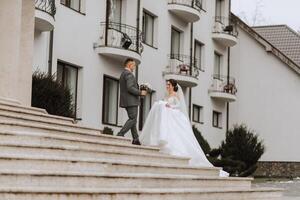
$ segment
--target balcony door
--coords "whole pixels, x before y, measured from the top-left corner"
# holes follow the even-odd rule
[[[222,56],[221,55],[215,52],[214,57],[214,78],[220,79],[221,77],[221,72],[222,74],[221,67],[221,62],[222,58],[221,60]]]
[[[180,55],[180,49],[181,35],[180,31],[179,31],[174,28],[172,28],[171,33],[171,50],[170,55],[171,53],[171,58],[179,59]]]
[[[110,10],[109,21],[111,22],[120,24],[122,20],[121,21],[122,17],[122,0],[108,0],[110,3]]]
[[[218,17],[218,18],[223,16],[222,8],[222,4],[223,0],[216,0],[215,16]],[[220,18],[219,20],[221,20]]]

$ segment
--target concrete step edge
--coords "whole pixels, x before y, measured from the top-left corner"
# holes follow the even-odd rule
[[[203,194],[210,193],[251,193],[255,192],[260,193],[267,193],[271,192],[282,193],[283,191],[282,189],[274,188],[270,188],[248,189],[228,189],[224,188],[220,189],[203,189],[171,188],[118,188],[120,189],[112,188],[86,189],[81,188],[77,188],[69,189],[60,188],[38,187],[40,188],[32,187],[0,187],[0,193],[26,193],[57,194],[144,194],[180,194],[203,193]]]
[[[126,147],[137,149],[146,149],[155,151],[159,151],[160,149],[156,147],[143,146],[127,144],[118,142],[109,142],[101,141],[101,137],[99,137],[99,141],[88,139],[77,138],[73,136],[72,137],[63,135],[59,136],[48,134],[42,134],[25,132],[11,131],[0,131],[0,135],[7,135],[22,136],[37,137],[51,139],[65,140],[77,142],[81,142],[95,144],[109,145],[113,146]],[[117,140],[119,138],[113,137]],[[121,139],[123,138],[122,136]],[[1,125],[1,121],[0,123]]]
[[[128,152],[119,150],[115,150],[103,149],[104,150],[98,149],[90,149],[82,147],[70,146],[62,146],[58,145],[54,146],[55,145],[37,144],[20,144],[5,142],[1,142],[0,140],[0,146],[2,147],[6,147],[25,148],[32,148],[48,150],[60,150],[75,151],[80,152],[78,151],[89,153],[89,152],[94,153],[107,153],[118,154],[127,156],[132,155],[145,156],[145,158],[149,157],[164,158],[174,159],[183,160],[189,160],[189,158],[175,156],[164,154],[155,154],[143,152]]]
[[[220,177],[200,176],[196,175],[176,174],[178,175],[170,174],[160,174],[138,173],[131,174],[127,173],[109,173],[93,172],[89,172],[85,171],[85,172],[62,171],[57,171],[35,170],[1,170],[0,168],[0,176],[9,175],[15,176],[18,175],[42,177],[44,176],[63,177],[87,177],[112,178],[145,179],[155,179],[188,180],[192,180],[207,181],[211,180],[216,181],[234,181],[238,182],[245,181],[250,182],[254,179],[250,178],[246,178],[226,177]]]
[[[2,108],[0,104],[0,114],[1,116],[5,116],[13,118],[39,122],[65,126],[67,127],[78,128],[85,130],[92,131],[102,131],[99,129],[93,128],[77,124],[76,123],[73,118],[67,118],[53,115],[41,113],[29,113],[21,111],[19,111],[9,108]],[[38,117],[44,117],[42,118],[36,119],[30,119],[25,117],[17,116],[13,114],[9,114],[1,113],[1,109],[2,110],[15,113],[20,113],[28,115],[30,115]],[[47,119],[63,120],[60,122],[55,122],[46,120]],[[43,118],[46,118],[45,119],[44,121]]]
[[[20,122],[14,122],[2,120],[0,120],[0,125],[14,125],[27,127],[31,128],[35,128],[44,129],[46,130],[63,132],[74,133],[89,136],[95,136],[100,138],[102,137],[106,138],[117,139],[126,141],[130,141],[130,139],[129,138],[112,136],[110,135],[106,135],[101,133],[101,130],[95,129],[95,131],[99,131],[99,134],[85,133],[83,131],[77,130],[70,130],[66,128],[59,128],[43,125],[32,124]],[[76,129],[76,128],[80,129],[82,127],[78,126],[71,127]]]
[[[46,110],[41,108],[34,107],[30,107],[16,104],[12,103],[5,102],[1,100],[0,101],[0,105],[3,106],[11,108],[16,108],[21,109],[28,110],[41,113],[48,114]]]
[[[110,164],[123,165],[136,166],[145,167],[166,168],[188,169],[199,170],[207,170],[218,171],[222,168],[214,167],[200,167],[185,165],[169,164],[157,163],[146,161],[147,162],[128,161],[124,161],[112,159],[106,159],[100,158],[96,159],[92,158],[93,159],[87,158],[72,158],[48,156],[42,156],[22,155],[4,155],[0,153],[0,161],[3,160],[10,160],[14,159],[19,160],[26,160],[47,161],[51,161],[72,162],[77,162],[98,163]]]

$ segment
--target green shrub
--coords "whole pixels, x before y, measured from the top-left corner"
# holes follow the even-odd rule
[[[64,87],[61,83],[57,82],[54,75],[50,76],[44,73],[37,71],[33,74],[32,85],[32,106],[35,107],[46,109],[49,114],[67,117],[75,117],[73,107],[72,101],[72,97],[71,93],[69,89]]]
[[[257,163],[257,162],[263,154],[265,150],[263,143],[254,132],[248,129],[247,126],[243,125],[237,126],[237,125],[232,129],[227,132],[225,141],[222,142],[221,147],[222,151],[221,156],[227,158],[225,157],[229,157],[234,160],[238,160],[242,161],[249,167]]]
[[[243,176],[241,177],[249,176],[254,173],[257,168],[257,163],[260,158],[263,154],[265,149],[263,143],[254,132],[248,129],[247,126],[243,125],[237,126],[237,125],[232,129],[227,132],[225,141],[223,141],[219,149],[211,151],[210,154],[212,157],[208,159],[216,166],[221,167],[226,171],[232,176]]]
[[[215,149],[213,149],[209,152],[209,156],[214,158],[218,157],[221,153],[221,149],[219,148]]]
[[[113,135],[114,132],[113,129],[112,129],[108,127],[104,127],[103,132],[101,133],[108,135]]]
[[[203,151],[205,154],[206,155],[210,153],[211,149],[210,145],[209,144],[206,139],[202,136],[201,132],[194,126],[193,127],[193,131],[196,138]]]

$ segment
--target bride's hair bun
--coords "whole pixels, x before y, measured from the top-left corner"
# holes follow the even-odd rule
[[[169,79],[168,82],[170,82],[170,83],[173,87],[175,92],[179,91],[178,90],[178,85],[177,81],[173,79]]]

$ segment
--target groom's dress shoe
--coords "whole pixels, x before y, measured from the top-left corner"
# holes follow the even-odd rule
[[[140,139],[134,139],[132,143],[134,145],[141,145],[140,141],[138,140]]]

